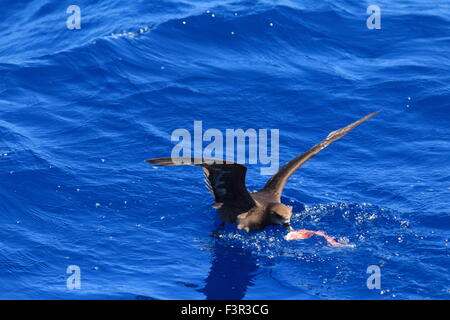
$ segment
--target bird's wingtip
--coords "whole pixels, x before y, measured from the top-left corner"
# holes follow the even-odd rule
[[[153,165],[154,166],[160,166],[164,165],[167,161],[166,162],[164,158],[151,158],[153,159],[149,159],[143,160],[146,162]]]
[[[362,118],[360,121],[363,122],[373,117],[381,112],[383,110],[378,110],[376,111],[371,113]]]
[[[366,117],[372,117],[376,115],[382,111],[383,110],[378,110],[376,111],[371,113]]]

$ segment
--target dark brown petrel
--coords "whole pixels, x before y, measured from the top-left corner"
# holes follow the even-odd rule
[[[239,229],[245,229],[246,231],[262,229],[269,225],[282,225],[292,231],[290,221],[292,214],[292,207],[282,204],[280,200],[283,189],[290,176],[307,161],[323,149],[378,113],[378,111],[368,115],[353,123],[341,129],[332,132],[322,141],[306,152],[293,159],[286,164],[274,175],[270,178],[261,190],[251,193],[246,188],[245,179],[247,168],[243,165],[236,163],[230,163],[217,159],[169,158],[158,158],[145,160],[149,163],[159,166],[192,165],[203,167],[206,185],[213,195],[216,202],[214,208],[218,209],[222,220],[229,223],[237,223]]]

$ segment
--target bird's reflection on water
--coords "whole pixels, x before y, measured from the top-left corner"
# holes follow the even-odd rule
[[[253,286],[253,280],[257,273],[258,268],[255,257],[249,251],[238,244],[229,242],[219,238],[214,238],[212,252],[213,256],[211,268],[205,282],[205,286],[199,291],[205,294],[207,300],[223,300],[228,299],[235,300],[239,300],[245,297],[248,287]]]

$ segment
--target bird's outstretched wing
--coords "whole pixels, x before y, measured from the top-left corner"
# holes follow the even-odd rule
[[[309,150],[293,159],[286,164],[274,175],[267,182],[262,190],[268,192],[272,193],[280,199],[283,189],[287,181],[292,174],[312,157],[325,148],[333,142],[339,139],[345,135],[353,129],[358,126],[362,123],[379,113],[381,111],[377,111],[368,115],[353,123],[341,129],[331,132],[324,140],[317,144]]]
[[[156,166],[194,165],[203,167],[206,185],[215,198],[216,203],[216,207],[224,206],[241,209],[247,211],[251,208],[256,205],[255,201],[251,197],[245,185],[245,179],[247,168],[241,164],[224,162],[225,161],[214,159],[178,158],[156,158],[145,161]]]

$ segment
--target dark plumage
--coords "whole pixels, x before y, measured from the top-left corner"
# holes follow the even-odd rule
[[[379,111],[370,114],[343,128],[332,132],[322,141],[306,152],[298,156],[287,163],[274,175],[270,178],[262,189],[250,194],[245,185],[245,177],[247,169],[243,164],[230,163],[215,159],[173,158],[158,158],[145,160],[149,163],[159,166],[190,165],[202,166],[206,177],[205,181],[215,200],[214,208],[218,209],[222,220],[229,223],[238,223],[238,228],[248,231],[261,229],[269,225],[284,225],[291,231],[290,221],[292,214],[292,207],[282,204],[280,200],[283,189],[290,176],[308,160],[333,142],[339,139],[356,127],[378,113]]]

